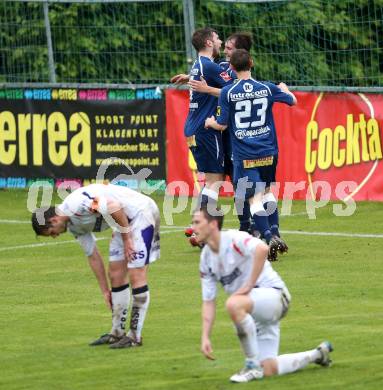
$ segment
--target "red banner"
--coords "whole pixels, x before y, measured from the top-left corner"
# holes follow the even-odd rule
[[[376,200],[383,201],[382,137],[383,105],[383,96],[376,94],[348,93],[317,93],[295,92],[298,102],[297,106],[291,107],[281,104],[275,104],[273,110],[278,135],[279,157],[277,172],[277,180],[280,184],[279,191],[279,198],[306,199]],[[168,184],[169,192],[184,195],[192,194],[196,177],[193,162],[189,157],[188,150],[183,134],[183,127],[188,111],[188,92],[168,89],[166,93]],[[175,181],[186,183],[175,187]]]

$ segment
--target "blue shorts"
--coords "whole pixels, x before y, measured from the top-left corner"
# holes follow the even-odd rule
[[[222,132],[218,131],[204,129],[203,131],[199,132],[193,137],[193,141],[189,141],[189,146],[197,165],[198,172],[205,173],[224,173],[224,157],[222,141]]]
[[[223,147],[224,155],[224,160],[225,174],[229,176],[231,180],[233,176],[233,166],[232,153],[232,149],[229,129],[226,129],[226,130],[222,132]]]
[[[275,182],[276,166],[277,166],[278,156],[269,156],[250,160],[233,161],[234,169],[233,177],[235,189],[235,196],[240,199],[248,199],[260,192],[264,192],[266,187],[270,187],[271,183]]]

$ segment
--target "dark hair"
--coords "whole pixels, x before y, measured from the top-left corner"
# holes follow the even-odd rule
[[[253,64],[252,59],[249,52],[247,50],[243,49],[238,49],[233,52],[233,53],[230,59],[230,63],[235,71],[239,72],[240,71],[246,71],[250,70]]]
[[[57,215],[56,210],[57,209],[53,206],[47,209],[44,207],[36,209],[32,214],[31,220],[32,224],[32,227],[36,234],[37,235],[41,235],[51,226],[49,221],[53,217]],[[40,221],[44,223],[40,224]]]
[[[223,225],[224,215],[223,211],[218,207],[217,207],[212,210],[211,209],[212,206],[209,207],[208,205],[204,204],[205,205],[201,205],[201,207],[196,209],[193,214],[198,211],[201,212],[208,221],[208,222],[217,221],[218,229],[221,230]]]
[[[217,32],[217,31],[209,27],[205,27],[197,30],[193,33],[192,40],[192,44],[193,46],[196,50],[198,52],[206,47],[206,41],[213,38],[213,33],[219,34]]]
[[[226,41],[231,40],[233,40],[235,49],[244,49],[248,51],[250,51],[253,42],[252,39],[252,34],[249,32],[238,32],[230,35],[226,40]]]

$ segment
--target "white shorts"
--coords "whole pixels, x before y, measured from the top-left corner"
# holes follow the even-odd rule
[[[283,295],[282,291],[274,288],[261,288],[253,288],[250,294],[250,296],[253,302],[253,309],[251,314],[255,321],[257,333],[257,337],[259,352],[259,360],[262,361],[268,359],[277,357],[279,352],[280,332],[280,320],[286,312],[287,308],[283,301]]]
[[[154,202],[150,209],[138,214],[130,224],[135,252],[135,259],[131,262],[128,263],[128,268],[141,268],[148,264],[153,262],[160,257],[160,237],[159,233],[160,225],[160,214],[158,208]],[[123,241],[120,233],[115,231],[113,233],[109,248],[109,262],[124,260],[125,256]]]

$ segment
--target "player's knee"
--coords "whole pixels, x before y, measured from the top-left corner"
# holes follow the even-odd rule
[[[147,271],[146,267],[142,267],[144,268],[130,268],[128,269],[129,279],[131,284],[133,288],[140,287],[147,284]]]
[[[113,286],[124,284],[126,281],[126,270],[122,267],[109,267],[108,271],[108,275],[112,285]]]
[[[261,362],[263,369],[264,376],[270,376],[277,375],[278,373],[278,368],[276,359],[266,359]]]
[[[226,301],[226,308],[228,312],[232,317],[237,315],[242,310],[242,306],[239,299],[235,296],[230,296]]]

